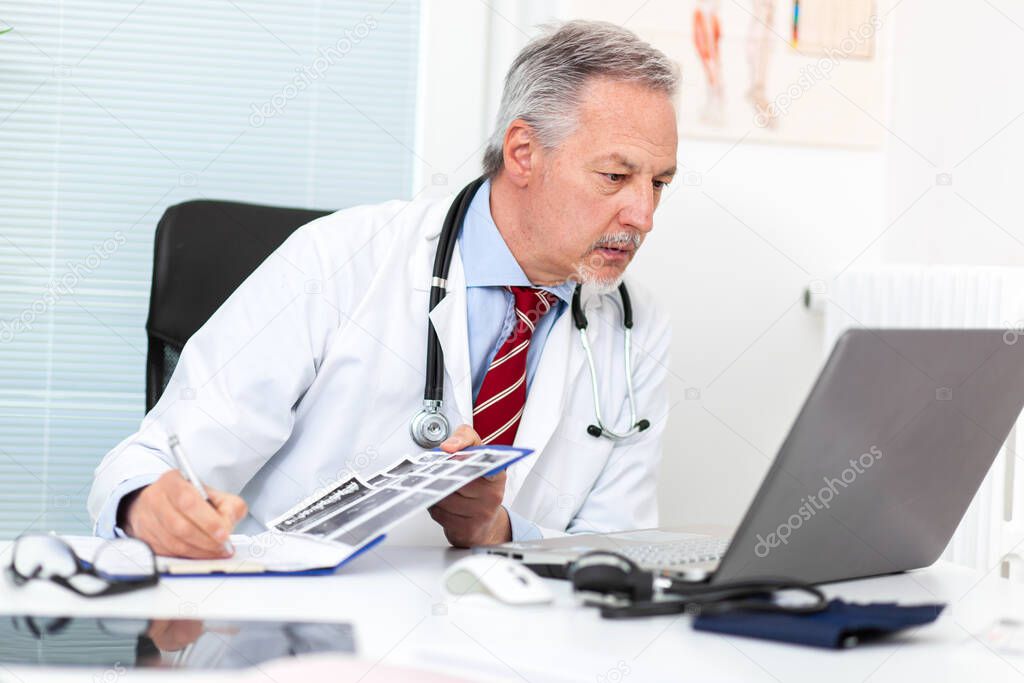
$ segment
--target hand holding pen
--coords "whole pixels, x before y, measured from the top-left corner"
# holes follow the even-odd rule
[[[203,486],[185,455],[178,437],[170,436],[169,448],[177,463],[178,469],[169,470],[156,481],[133,494],[122,503],[123,527],[128,534],[146,541],[157,554],[191,558],[225,558],[233,554],[229,539],[232,529],[247,513],[246,503],[238,496]]]

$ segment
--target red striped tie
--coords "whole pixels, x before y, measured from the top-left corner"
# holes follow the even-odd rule
[[[498,351],[487,370],[475,403],[473,423],[484,444],[511,445],[514,440],[525,405],[527,355],[531,338],[536,324],[553,306],[557,300],[552,294],[532,287],[506,287],[515,297],[515,312],[518,319],[509,336]]]

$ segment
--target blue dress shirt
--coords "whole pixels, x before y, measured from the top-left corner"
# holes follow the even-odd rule
[[[513,296],[504,286],[533,286],[512,254],[495,224],[490,209],[490,184],[487,180],[477,192],[470,205],[459,238],[459,248],[465,274],[467,291],[467,318],[472,394],[475,403],[488,366],[511,332],[516,321]],[[575,284],[568,282],[557,286],[539,288],[554,294],[559,300],[558,304],[537,322],[527,353],[527,392],[530,387],[546,340],[555,323],[571,304]],[[540,538],[541,534],[535,525],[507,508],[511,524],[513,539],[517,541]]]

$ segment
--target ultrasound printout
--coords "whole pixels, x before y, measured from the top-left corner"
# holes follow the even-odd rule
[[[329,516],[335,511],[348,505],[371,491],[371,488],[356,478],[352,478],[334,487],[321,498],[276,524],[274,528],[280,531],[300,530],[313,524]]]
[[[324,493],[311,496],[297,504],[280,516],[267,522],[267,526],[276,530],[295,532],[355,545],[371,540],[407,517],[434,504],[484,474],[507,466],[531,453],[529,449],[476,447],[452,454],[436,451],[429,451],[397,460],[378,472],[348,478],[336,483]]]

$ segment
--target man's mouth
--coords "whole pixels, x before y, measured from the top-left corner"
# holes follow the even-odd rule
[[[600,244],[595,248],[599,251],[606,251],[624,253],[631,253],[636,250],[632,245],[623,243],[618,243],[614,244]]]
[[[607,239],[597,242],[593,248],[593,253],[597,254],[606,259],[617,261],[630,259],[639,246],[639,240],[637,236],[629,235],[621,235],[611,239]]]
[[[591,249],[591,267],[598,267],[603,264],[612,264],[624,267],[631,259],[633,254],[639,247],[642,239],[639,234],[631,232],[619,232],[621,233],[607,235],[593,245]]]
[[[640,245],[642,241],[642,237],[639,233],[628,231],[622,231],[605,235],[594,244],[594,249],[612,249],[622,251],[635,251]]]
[[[612,245],[600,245],[594,248],[593,253],[599,256],[601,260],[608,264],[617,263],[623,263],[630,260],[635,249],[632,245],[620,244]]]

